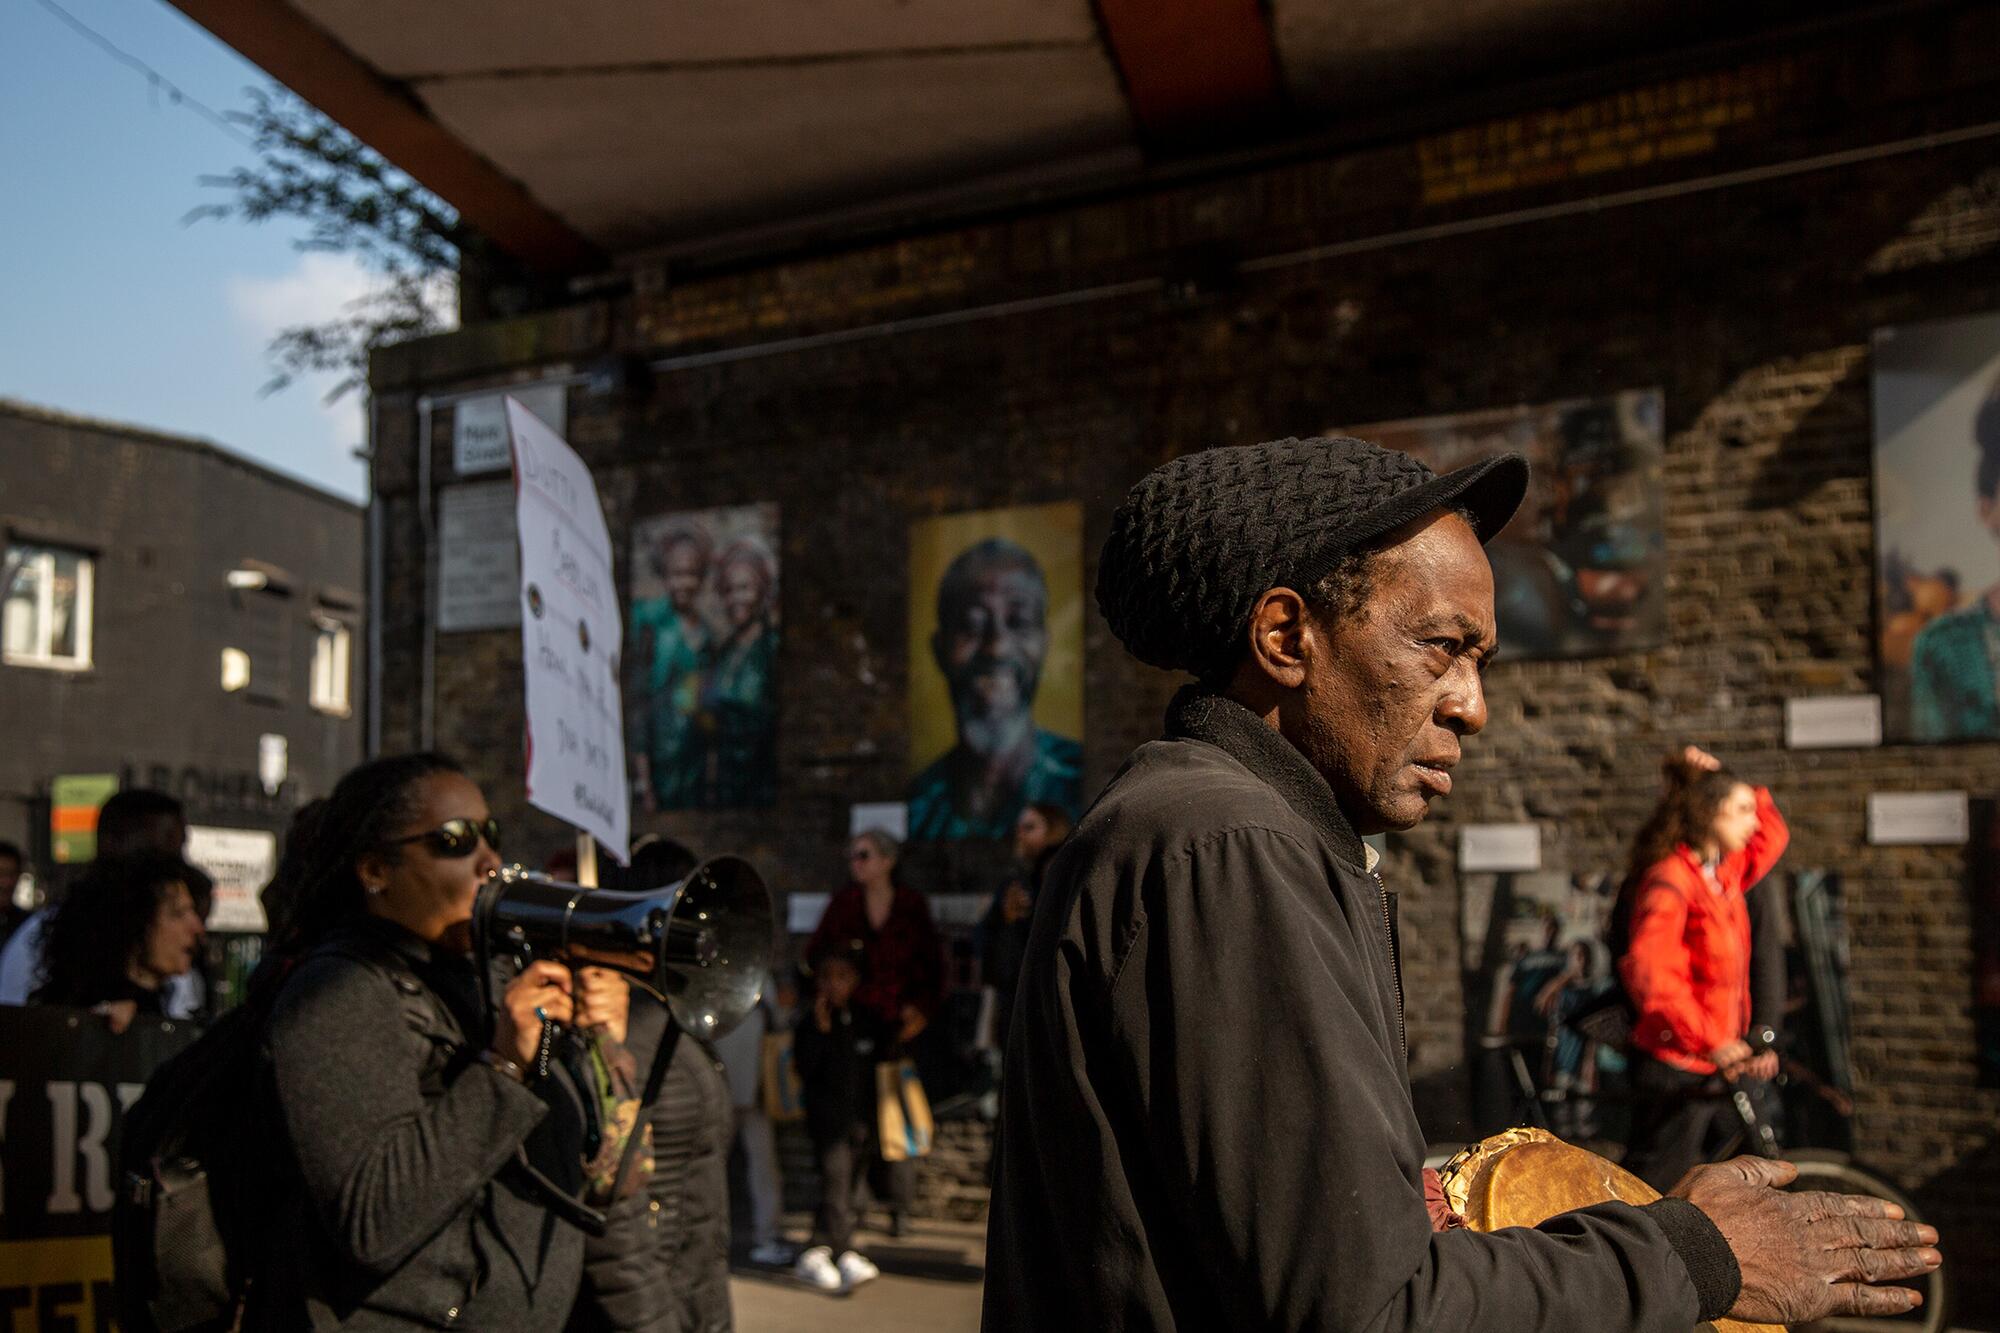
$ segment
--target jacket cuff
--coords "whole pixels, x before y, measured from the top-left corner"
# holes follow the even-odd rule
[[[1712,1321],[1723,1317],[1735,1303],[1741,1289],[1741,1272],[1737,1261],[1722,1233],[1700,1208],[1683,1199],[1665,1198],[1641,1208],[1661,1229],[1684,1264],[1698,1295],[1700,1321]]]

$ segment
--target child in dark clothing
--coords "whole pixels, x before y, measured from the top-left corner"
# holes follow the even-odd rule
[[[817,985],[813,1004],[800,1018],[794,1040],[794,1060],[801,1080],[807,1127],[819,1160],[822,1198],[811,1243],[795,1262],[796,1275],[823,1291],[841,1294],[879,1275],[876,1266],[850,1247],[856,1219],[853,1195],[872,1157],[876,1130],[875,1066],[889,1036],[867,1010],[851,1003],[865,964],[865,944],[855,939],[828,947],[814,963]]]

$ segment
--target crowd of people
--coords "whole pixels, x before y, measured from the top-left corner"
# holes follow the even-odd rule
[[[1194,676],[1170,706],[1167,737],[1140,748],[1074,828],[1063,805],[1028,804],[1014,822],[1015,871],[993,894],[978,940],[1005,1059],[985,1295],[986,1327],[1679,1328],[1725,1316],[1772,1322],[1910,1309],[1915,1294],[1878,1283],[1934,1270],[1936,1234],[1871,1198],[1783,1194],[1789,1167],[1757,1158],[1703,1165],[1719,1135],[1707,1084],[1769,1077],[1774,1057],[1755,1029],[1759,934],[1751,896],[1789,836],[1772,797],[1694,746],[1673,753],[1660,805],[1636,838],[1612,929],[1639,1097],[1627,1165],[1666,1194],[1639,1209],[1607,1200],[1501,1236],[1469,1230],[1428,1168],[1407,1081],[1396,901],[1362,836],[1416,825],[1487,718],[1480,672],[1494,650],[1492,574],[1479,545],[1520,503],[1526,467],[1511,455],[1438,478],[1416,460],[1349,439],[1189,454],[1142,481],[1113,520],[1098,596],[1113,631],[1140,659]],[[256,1222],[229,1235],[234,1328],[451,1328],[718,1333],[731,1327],[727,1161],[739,1141],[750,1176],[752,1257],[835,1294],[879,1275],[854,1238],[868,1197],[903,1231],[913,1197],[910,1152],[889,1142],[890,1092],[945,1001],[945,950],[925,892],[904,880],[898,839],[872,828],[849,840],[845,876],[805,945],[796,987],[772,984],[739,1040],[712,1051],[614,971],[542,957],[517,965],[474,949],[475,900],[502,865],[502,833],[478,784],[450,757],[422,752],[364,762],[297,817],[267,899],[273,930],[244,1000],[176,1061],[236,1042],[240,1094],[219,1105],[231,1151],[212,1184]],[[202,1013],[198,971],[208,879],[182,858],[186,821],[171,799],[133,790],[103,807],[98,862],[6,942],[3,998],[91,1009],[119,1028],[145,1014]],[[819,1212],[796,1256],[782,1243],[764,1039],[788,1033],[819,1177]],[[655,837],[637,845],[626,887],[679,882],[699,861],[693,850]],[[1296,508],[1308,540],[1281,536],[1263,518],[1272,502]],[[1576,960],[1537,987],[1557,1011]]]
[[[499,981],[498,1004],[487,1005],[469,948],[473,897],[500,865],[500,832],[477,785],[448,757],[423,753],[365,763],[296,817],[279,873],[266,893],[274,931],[246,1003],[259,1017],[268,1216],[288,1221],[263,1233],[243,1328],[333,1326],[725,1330],[730,1327],[727,1167],[740,1144],[751,1204],[749,1260],[832,1294],[851,1291],[879,1274],[854,1241],[865,1200],[880,1201],[892,1235],[904,1231],[915,1165],[882,1152],[876,1071],[904,1059],[936,1018],[945,993],[944,946],[924,893],[904,881],[898,840],[872,828],[849,841],[845,879],[804,948],[798,978],[770,985],[749,1020],[710,1049],[673,1038],[664,1006],[634,1002],[620,974],[541,961]],[[1711,1154],[1726,1132],[1723,1100],[1699,1094],[1705,1084],[1770,1078],[1776,1061],[1753,1004],[1761,946],[1752,892],[1784,851],[1788,832],[1769,791],[1736,778],[1711,754],[1689,746],[1668,755],[1664,795],[1635,841],[1608,941],[1630,1012],[1635,1115],[1625,1165],[1663,1191]],[[54,907],[14,923],[1,964],[6,1000],[87,1008],[121,1031],[139,1015],[198,1015],[207,876],[180,856],[186,821],[171,797],[128,789],[101,811],[100,852]],[[993,894],[977,935],[996,1048],[1004,1050],[1035,904],[1072,824],[1059,805],[1028,804],[1015,822],[1013,871]],[[819,1175],[819,1206],[808,1243],[794,1251],[780,1236],[782,1189],[766,1092],[765,1039],[788,1034]],[[1588,941],[1553,942],[1534,1008],[1559,1028],[1570,1015],[1568,979],[1589,973]],[[617,882],[633,888],[679,882],[699,860],[690,849],[655,836],[641,839]],[[640,1073],[670,1044],[657,1096],[639,1105]],[[636,1134],[640,1171],[614,1169]],[[19,852],[0,846],[0,861],[19,874]],[[601,1212],[596,1235],[577,1210]]]
[[[243,1296],[241,1328],[434,1326],[710,1332],[730,1328],[728,1163],[740,1144],[750,1203],[748,1261],[841,1294],[878,1276],[854,1240],[866,1203],[879,1202],[892,1235],[906,1230],[915,1163],[882,1153],[876,1069],[911,1057],[945,1000],[946,949],[923,891],[904,882],[898,840],[872,828],[849,841],[845,872],[795,970],[772,978],[751,1017],[711,1047],[677,1034],[666,1006],[634,997],[622,973],[543,960],[481,976],[471,940],[475,895],[502,864],[502,834],[478,785],[448,756],[416,753],[366,762],[295,816],[264,901],[271,928],[233,1029],[253,1029],[255,1069],[240,1126],[250,1212],[269,1221],[235,1242],[232,1260],[257,1277]],[[5,1002],[82,1007],[122,1032],[140,1015],[215,1020],[201,986],[208,877],[182,856],[187,824],[177,801],[154,791],[126,789],[100,811],[98,857],[69,880],[56,906],[11,922],[4,958]],[[1040,875],[1068,820],[1052,805],[1021,813],[1014,875],[996,892],[982,932],[989,981],[1007,1005]],[[779,1072],[764,1047],[788,1038],[821,1180],[811,1240],[796,1248],[781,1238],[782,1189],[766,1082]],[[688,847],[652,835],[636,843],[629,867],[607,867],[607,887],[650,888],[682,881],[699,859]],[[642,1096],[656,1054],[662,1061],[656,1092]]]

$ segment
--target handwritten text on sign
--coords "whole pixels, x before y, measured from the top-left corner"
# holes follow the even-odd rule
[[[520,544],[528,754],[527,796],[532,804],[594,835],[622,862],[627,859],[629,820],[619,681],[622,628],[612,570],[611,543],[595,487],[585,464],[552,429],[510,397],[507,406],[514,459]]]

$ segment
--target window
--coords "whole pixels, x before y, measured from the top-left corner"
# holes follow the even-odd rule
[[[4,592],[4,602],[0,602],[0,655],[10,664],[66,670],[84,670],[90,668],[94,562],[90,556],[74,550],[12,543],[6,548],[4,570],[0,572],[0,592]]]
[[[339,716],[348,716],[350,709],[350,687],[351,632],[346,623],[331,617],[316,614],[314,618],[315,636],[309,701],[315,710]]]
[[[226,647],[221,650],[221,688],[226,692],[234,693],[247,689],[251,679],[251,662],[248,654],[239,648]]]

